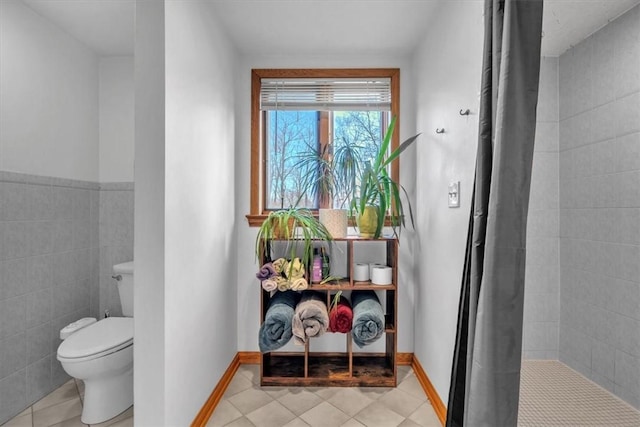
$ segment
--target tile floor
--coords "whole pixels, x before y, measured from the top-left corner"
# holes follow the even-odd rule
[[[522,362],[518,427],[600,427],[605,426],[628,427],[640,427],[640,412],[582,375],[560,362],[551,360],[539,361],[528,360]]]
[[[408,427],[412,426],[441,427],[441,424],[411,368],[407,366],[398,366],[398,388],[375,388],[273,387],[259,387],[259,365],[241,365],[211,417],[207,426],[252,427],[330,427],[334,426],[355,427]]]
[[[82,381],[72,379],[6,423],[2,427],[72,427],[88,426],[80,421],[82,409],[82,403],[84,396],[84,385]],[[126,411],[114,418],[103,423],[90,425],[101,427],[133,427],[133,406]]]

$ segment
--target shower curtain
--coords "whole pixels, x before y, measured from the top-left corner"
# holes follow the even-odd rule
[[[479,133],[475,180],[458,317],[458,324],[447,413],[447,427],[516,426],[519,395],[524,288],[526,225],[533,153],[540,63],[540,51],[542,24],[542,0],[485,0],[484,18],[485,25]]]

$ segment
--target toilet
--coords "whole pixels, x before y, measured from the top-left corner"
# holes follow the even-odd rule
[[[134,330],[133,317],[133,279],[134,266],[132,261],[113,266],[114,277],[117,281],[118,290],[122,306],[123,317],[110,317],[97,321],[92,318],[85,318],[71,324],[61,330],[60,337],[64,340],[58,348],[57,357],[65,371],[71,376],[84,381],[85,391],[81,421],[86,424],[97,424],[112,418],[129,408],[133,403],[133,334]]]

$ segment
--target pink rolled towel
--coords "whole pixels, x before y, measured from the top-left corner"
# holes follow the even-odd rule
[[[266,291],[270,292],[275,290],[278,288],[278,284],[275,278],[267,278],[267,279],[261,281],[262,287],[265,291]]]

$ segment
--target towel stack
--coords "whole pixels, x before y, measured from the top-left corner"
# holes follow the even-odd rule
[[[272,262],[269,262],[263,265],[256,274],[256,278],[261,281],[261,285],[265,291],[272,292],[277,290],[283,292],[288,290],[301,291],[308,289],[308,283],[304,276],[305,274],[305,268],[299,257],[289,261],[284,258],[280,258]]]
[[[342,333],[351,332],[354,341],[360,348],[377,341],[384,333],[385,321],[384,311],[375,292],[368,290],[351,292],[351,305],[346,297],[340,296],[339,300],[328,312],[326,301],[326,296],[323,292],[311,291],[295,292],[291,290],[273,293],[264,321],[260,329],[259,342],[261,351],[266,352],[275,350],[285,345],[293,336],[295,344],[304,345],[310,338],[322,336],[326,331]],[[265,282],[286,279],[268,278],[263,281],[263,287]]]

